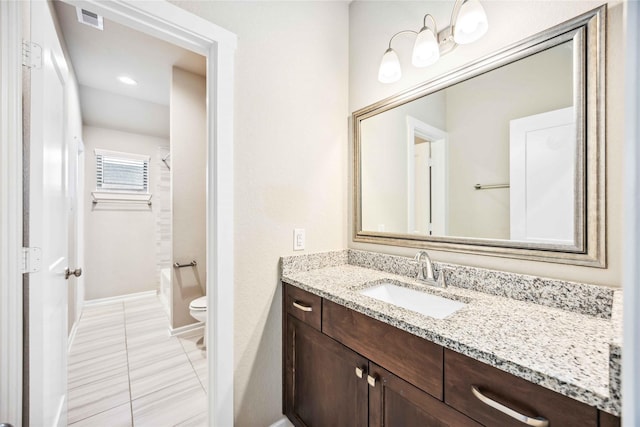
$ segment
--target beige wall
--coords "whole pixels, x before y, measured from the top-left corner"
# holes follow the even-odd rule
[[[408,180],[407,169],[408,161],[407,117],[411,117],[445,131],[446,120],[445,97],[442,91],[363,120],[361,128],[362,188],[362,199],[363,213],[362,222],[363,230],[378,231],[378,225],[384,225],[384,232],[408,233]]]
[[[178,269],[173,269],[171,322],[174,329],[197,321],[189,315],[189,305],[192,300],[203,295],[205,291],[206,269],[206,138],[206,78],[174,67],[172,77],[170,105],[171,183],[172,215],[172,263],[188,263],[195,259],[197,266]]]
[[[157,155],[159,146],[168,146],[169,142],[165,139],[101,128],[85,126],[83,132],[85,148],[84,228],[85,244],[85,299],[89,300],[157,290],[158,286],[156,271],[155,226],[154,205],[150,208],[144,204],[99,204],[93,207],[91,193],[96,187],[95,173],[96,169],[94,148],[147,155],[151,156],[150,164],[149,185],[151,193],[155,188],[158,164]]]
[[[235,426],[240,427],[268,426],[281,417],[281,288],[279,284],[279,256],[292,254],[293,228],[306,228],[306,253],[338,249],[346,247],[347,140],[348,6],[347,2],[211,2],[189,1],[175,3],[237,34],[238,46],[236,54],[234,122],[235,218],[235,319],[229,319],[229,327],[234,327],[235,387]]]
[[[449,136],[449,235],[465,237],[510,239],[510,189],[479,191],[474,188],[475,183],[488,184],[510,183],[510,120],[573,106],[573,59],[572,50],[562,45],[508,65],[446,89],[446,105],[447,129]],[[573,195],[567,194],[567,199],[573,199]]]
[[[376,81],[379,62],[391,35],[402,29],[419,29],[423,15],[428,12],[434,15],[438,23],[447,23],[452,5],[448,2],[351,2],[350,7],[350,53],[349,108],[351,112],[442,74],[594,8],[604,2],[577,1],[555,2],[522,0],[524,1],[483,1],[491,28],[484,38],[474,44],[457,47],[455,51],[443,57],[435,66],[424,69],[416,69],[410,66],[410,53],[413,41],[410,37],[397,39],[393,42],[403,66],[403,78],[396,83],[387,86]],[[621,286],[622,231],[623,127],[623,60],[623,4],[618,1],[609,2],[608,13],[607,44],[607,226],[608,268],[602,269],[453,253],[432,251],[434,260],[585,282],[617,287]],[[416,249],[377,245],[360,244],[349,241],[349,247],[408,256],[415,254]],[[350,203],[349,215],[351,236],[352,207]]]

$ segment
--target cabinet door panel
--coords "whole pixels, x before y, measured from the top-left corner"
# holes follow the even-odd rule
[[[620,427],[621,425],[621,418],[602,411],[599,411],[599,427]]]
[[[463,427],[482,427],[479,424],[423,391],[376,365],[370,362],[370,375],[376,379],[375,386],[369,388],[370,427]]]
[[[366,372],[367,360],[311,327],[288,315],[287,320],[286,377],[285,386],[286,414],[295,425],[309,427],[340,426],[367,427],[367,389],[366,374],[360,379],[354,370],[358,367]]]

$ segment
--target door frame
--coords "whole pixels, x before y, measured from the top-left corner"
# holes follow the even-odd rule
[[[208,309],[208,353],[209,384],[208,403],[210,425],[220,426],[234,425],[234,391],[233,326],[234,313],[233,166],[233,126],[234,55],[237,44],[236,35],[204,19],[165,1],[141,2],[82,0],[64,0],[72,5],[87,8],[121,24],[206,56],[207,64],[207,229],[206,284]],[[0,388],[3,398],[0,404],[0,422],[8,422],[20,427],[22,420],[22,292],[21,286],[22,238],[22,36],[22,2],[0,2],[1,55],[0,82],[2,144],[0,148],[0,236],[2,240],[0,250],[0,345],[3,350],[0,360]]]
[[[0,397],[0,422],[7,422],[19,427],[22,423],[22,361],[23,357],[22,296],[22,241],[23,237],[22,178],[22,134],[22,19],[23,5],[19,2],[9,2],[1,1],[0,6],[0,39],[3,43],[0,47],[0,145],[0,333]]]
[[[416,136],[429,140],[432,143],[442,144],[443,150],[440,152],[442,164],[448,165],[449,152],[448,133],[442,130],[424,122],[412,116],[406,115],[407,139],[406,141],[407,145],[407,234],[413,234],[415,227],[415,202],[414,198],[415,188],[415,140]],[[442,193],[438,195],[438,204],[445,206],[439,213],[435,213],[434,216],[440,216],[437,220],[442,226],[446,234],[448,230],[448,225],[447,221],[448,215],[448,173],[445,168],[445,176],[443,180],[444,187]],[[432,216],[432,223],[435,222]]]

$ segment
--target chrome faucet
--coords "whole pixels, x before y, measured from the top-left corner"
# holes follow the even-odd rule
[[[435,279],[434,274],[433,265],[430,257],[426,251],[419,251],[416,255],[414,259],[418,264],[418,274],[416,278],[418,281],[435,286],[446,287],[444,279],[444,269],[441,270],[439,274],[438,280]]]

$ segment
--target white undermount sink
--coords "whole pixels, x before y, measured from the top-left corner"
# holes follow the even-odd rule
[[[431,317],[438,319],[443,319],[454,313],[466,305],[465,303],[434,295],[424,292],[396,285],[392,283],[381,283],[358,292],[363,295]]]

